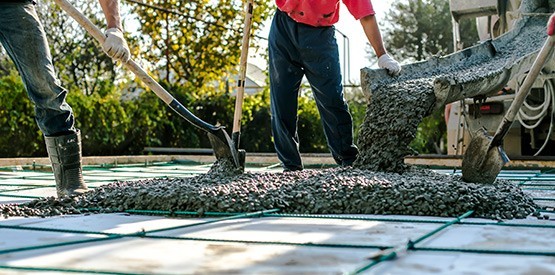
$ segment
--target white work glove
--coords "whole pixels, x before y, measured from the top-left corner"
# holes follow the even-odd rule
[[[102,46],[105,53],[112,58],[123,62],[127,62],[130,58],[130,51],[125,39],[124,39],[122,31],[117,28],[108,28],[105,33],[106,38]]]
[[[389,75],[394,76],[395,76],[399,75],[401,71],[401,68],[400,64],[386,53],[379,57],[378,62],[378,66],[383,69],[387,70]]]

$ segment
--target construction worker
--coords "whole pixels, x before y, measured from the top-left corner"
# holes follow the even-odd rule
[[[35,9],[36,2],[29,0],[9,0],[0,2],[0,41],[10,57],[15,64],[31,100],[35,106],[35,115],[36,121],[45,138],[47,150],[53,169],[58,197],[87,191],[87,187],[83,179],[81,163],[81,142],[79,130],[75,128],[73,110],[66,102],[67,91],[60,85],[60,81],[56,76],[45,32]],[[102,46],[104,50],[110,57],[126,62],[130,57],[130,51],[123,36],[117,0],[99,0],[107,22],[106,41]]]
[[[272,129],[274,138],[275,149],[285,171],[303,170],[303,166],[299,151],[299,140],[297,130],[297,119],[298,95],[301,82],[304,75],[310,84],[317,104],[329,148],[337,164],[349,167],[356,159],[358,150],[353,141],[353,131],[352,118],[343,96],[342,78],[340,69],[338,48],[335,37],[334,23],[338,22],[340,0],[331,1],[309,0],[276,0],[277,10],[274,16],[269,35],[269,69],[271,96]],[[360,21],[364,31],[378,58],[379,67],[387,70],[390,75],[398,75],[401,70],[400,64],[386,53],[372,5],[370,0],[343,0],[351,14]]]

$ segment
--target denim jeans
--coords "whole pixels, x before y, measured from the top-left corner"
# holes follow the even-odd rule
[[[75,133],[73,112],[71,108],[66,102],[67,91],[60,84],[55,72],[46,36],[33,4],[29,2],[24,3],[0,4],[0,41],[10,57],[14,62],[21,76],[29,97],[35,106],[35,119],[41,131],[47,136],[55,136]]]
[[[302,162],[299,152],[299,140],[297,130],[297,114],[299,90],[303,76],[306,76],[311,86],[320,116],[329,148],[336,162],[340,165],[351,165],[357,157],[358,150],[353,141],[353,131],[352,118],[343,96],[342,80],[339,61],[339,56],[334,27],[314,27],[296,22],[283,12],[278,10],[273,19],[269,36],[269,67],[271,98],[272,128],[277,155],[286,170],[299,170],[303,168]]]

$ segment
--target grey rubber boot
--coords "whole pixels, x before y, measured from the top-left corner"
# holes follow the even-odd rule
[[[81,194],[89,190],[88,189],[83,179],[81,161],[82,157],[80,132],[78,130],[77,133],[62,136],[48,137],[45,136],[47,151],[51,162],[56,184],[57,196],[61,197],[73,194]]]

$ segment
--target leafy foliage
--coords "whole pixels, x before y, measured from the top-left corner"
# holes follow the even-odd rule
[[[247,96],[243,106],[241,137],[241,148],[244,148],[248,152],[274,152],[271,125],[270,126],[271,119],[269,103],[270,102],[269,95],[269,89],[265,89],[265,90],[254,95]]]
[[[420,153],[440,153],[447,149],[440,147],[445,144],[446,134],[447,129],[444,120],[444,113],[443,109],[439,109],[434,112],[429,116],[424,118],[418,127],[417,133],[415,138],[411,144],[411,147],[415,150]]]
[[[140,22],[140,34],[139,41],[150,51],[143,53],[142,58],[155,65],[161,79],[168,83],[181,85],[194,89],[206,88],[215,85],[215,81],[223,79],[230,76],[234,73],[239,62],[242,33],[243,13],[243,2],[235,0],[212,1],[204,0],[185,1],[171,0],[147,0],[144,5],[133,5],[133,12],[137,15]],[[270,13],[270,1],[258,1],[254,7],[253,30],[257,30]]]
[[[441,0],[397,0],[386,16],[385,20],[388,24],[382,24],[384,31],[384,38],[390,53],[400,60],[413,61],[422,61],[434,55],[445,55],[453,52],[453,34],[451,18],[449,6],[449,1]],[[474,20],[467,19],[460,22],[460,29],[461,37],[464,47],[470,46],[478,41],[478,37]]]
[[[301,96],[299,99],[298,124],[299,140],[299,150],[302,152],[327,152],[327,145],[322,125],[320,122],[321,120],[317,109],[315,100],[306,96]]]
[[[0,77],[0,100],[1,104],[0,113],[0,148],[0,156],[17,156],[22,155],[35,156],[44,154],[46,150],[42,144],[43,140],[42,135],[34,119],[34,108],[31,102],[27,98],[26,91],[17,72],[11,70],[10,74],[6,75]]]
[[[72,107],[76,116],[76,126],[82,133],[84,155],[115,155],[142,154],[144,147],[161,147],[210,148],[206,133],[193,126],[166,106],[164,102],[152,93],[141,93],[137,98],[122,101],[120,89],[113,86],[111,90],[89,95],[73,91],[69,93],[67,100]],[[4,108],[0,108],[0,130],[3,134],[0,138],[0,154],[5,157],[30,156],[42,156],[46,154],[42,135],[34,120],[34,107],[26,95],[18,74],[14,71],[9,75],[0,78],[0,98]],[[245,97],[241,139],[241,147],[250,152],[274,152],[271,134],[269,99],[269,90]],[[181,103],[189,108],[198,116],[211,123],[219,122],[223,125],[232,125],[234,105],[234,98],[227,93],[220,92],[214,95],[195,95],[180,98]],[[319,116],[313,98],[301,97],[299,101],[299,132],[302,152],[327,152],[326,141],[319,120]],[[18,140],[17,146],[13,146],[13,140]]]
[[[193,126],[170,109],[141,82],[133,79],[104,54],[96,41],[51,2],[42,3],[37,6],[50,43],[54,63],[64,86],[70,91],[67,100],[74,110],[77,128],[81,129],[84,155],[109,155],[142,154],[144,147],[156,146],[169,147],[210,147],[206,134]],[[155,7],[138,6],[131,1],[121,3],[127,10],[131,9],[140,23],[139,31],[127,37],[134,59],[142,61],[166,89],[197,116],[212,124],[232,125],[235,98],[224,86],[222,79],[231,78],[236,72],[238,66],[242,28],[242,1],[226,0],[217,2],[205,0],[181,1],[167,1],[149,0],[144,2]],[[7,55],[0,53],[0,128],[3,134],[0,138],[0,154],[5,157],[46,155],[43,137],[34,120],[34,108],[14,67]],[[269,90],[245,98],[242,121],[242,142],[241,147],[251,152],[274,152],[270,123]],[[299,104],[299,131],[303,152],[316,152],[327,151],[326,143],[314,101],[301,96]],[[74,5],[98,26],[104,27],[104,17],[95,1],[74,1]],[[270,1],[256,2],[253,21],[253,32],[258,29],[271,12]],[[13,146],[13,140],[18,140],[17,146]],[[140,48],[149,50],[141,52]]]
[[[68,16],[53,2],[42,2],[36,6],[47,35],[52,52],[53,63],[59,73],[58,75],[64,86],[71,90],[78,90],[87,95],[91,95],[98,92],[109,91],[111,84],[115,81],[117,74],[114,64],[110,58],[104,54],[98,42],[92,36],[88,35],[84,29]],[[102,28],[106,25],[98,3],[94,1],[74,1],[74,5],[88,17],[96,25]]]
[[[360,87],[355,90],[351,90],[349,94],[347,101],[349,105],[349,109],[353,120],[354,129],[353,130],[353,136],[355,141],[358,141],[359,131],[362,124],[363,124],[366,112],[367,99],[365,97]]]

